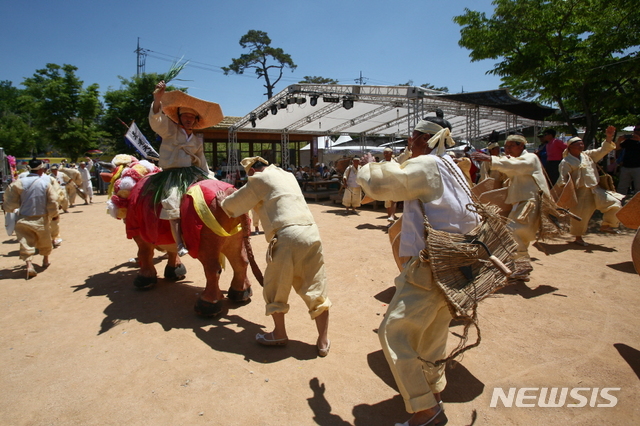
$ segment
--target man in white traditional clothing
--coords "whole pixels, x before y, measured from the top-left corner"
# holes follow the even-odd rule
[[[412,157],[402,164],[391,162],[366,164],[358,173],[358,182],[373,199],[404,201],[399,256],[406,258],[401,275],[395,279],[396,291],[378,332],[382,348],[405,403],[406,410],[414,415],[402,425],[443,425],[447,420],[442,407],[440,395],[446,385],[444,365],[434,366],[435,361],[445,358],[449,323],[452,317],[442,290],[436,285],[430,262],[421,262],[419,254],[425,248],[424,233],[424,214],[434,229],[457,233],[469,233],[478,223],[478,216],[468,209],[470,190],[460,170],[445,152],[446,146],[454,146],[448,122],[440,117],[428,117],[417,124],[407,145]]]
[[[482,162],[480,169],[480,182],[488,178],[492,178],[495,180],[495,184],[494,189],[502,188],[506,185],[507,177],[504,173],[498,171],[491,168],[491,162]],[[500,146],[498,142],[492,142],[487,145],[487,150],[490,156],[501,157],[501,150]]]
[[[535,238],[541,223],[541,205],[543,196],[550,197],[549,188],[543,170],[542,165],[537,155],[528,152],[525,148],[527,141],[523,135],[508,135],[505,144],[505,156],[501,157],[492,156],[478,152],[472,154],[472,158],[477,161],[490,162],[492,170],[504,173],[510,180],[505,202],[513,206],[508,216],[510,220],[508,227],[512,232],[518,245],[515,260],[522,258],[528,261],[518,264],[527,266],[522,269],[518,269],[509,277],[515,280],[529,281],[531,269],[529,262],[528,246]]]
[[[600,161],[617,146],[613,140],[616,130],[615,126],[609,126],[606,130],[606,139],[599,148],[585,151],[584,143],[580,137],[571,138],[567,143],[567,148],[564,153],[564,157],[559,166],[560,175],[559,179],[560,185],[566,185],[569,178],[573,181],[578,204],[569,210],[583,220],[579,221],[571,218],[570,234],[575,236],[575,243],[584,246],[588,245],[581,237],[586,233],[590,219],[596,209],[603,213],[603,217],[600,232],[617,233],[619,222],[616,214],[621,208],[621,202],[610,193],[598,185],[599,181],[599,171],[596,162]]]
[[[315,320],[318,333],[318,338],[316,342],[318,355],[323,357],[328,354],[330,346],[328,335],[329,310],[331,303],[327,295],[325,271],[320,235],[316,224],[294,175],[274,165],[267,166],[268,162],[260,157],[244,158],[241,163],[247,172],[247,183],[240,189],[230,194],[220,191],[216,195],[216,200],[225,212],[232,217],[237,217],[254,209],[258,214],[264,230],[265,237],[269,244],[264,281],[263,295],[266,303],[266,315],[271,315],[275,325],[273,331],[265,334],[257,333],[256,340],[259,344],[270,346],[281,346],[289,343],[285,325],[285,315],[289,310],[288,298],[292,288],[299,294],[307,306],[311,319]]]
[[[60,203],[60,208],[66,213],[68,212],[69,204],[69,199],[68,194],[66,186],[70,184],[71,179],[67,174],[59,172],[60,166],[57,164],[53,164],[50,169],[51,176],[55,178],[58,183],[63,191],[63,194]]]
[[[362,194],[361,188],[356,181],[358,171],[360,164],[360,158],[355,156],[352,160],[352,164],[347,167],[343,175],[343,181],[344,191],[342,203],[346,208],[347,215],[351,209],[351,213],[357,214],[356,208],[361,206]]]
[[[58,164],[53,164],[50,168],[51,173],[50,177],[54,183],[54,186],[57,185],[59,207],[66,213],[68,208],[68,198],[66,190],[66,186],[70,179],[66,174],[60,173]],[[60,246],[63,240],[60,235],[60,216],[59,214],[51,218],[51,235],[53,247],[56,248]]]
[[[386,200],[383,202],[387,212],[387,222],[395,222],[398,218],[395,213],[396,211],[397,205],[396,201]],[[379,163],[390,162],[397,162],[393,155],[393,150],[387,146],[383,151],[383,160]]]
[[[90,172],[93,166],[93,161],[88,157],[85,158],[89,161],[87,162],[83,161],[79,163],[79,170],[82,180],[82,190],[86,196],[85,201],[85,205],[92,203],[93,189]]]
[[[76,199],[77,193],[77,189],[82,187],[82,178],[79,171],[76,169],[73,163],[66,167],[63,166],[58,169],[63,174],[67,175],[70,178],[65,187],[69,201],[69,207],[74,207]]]
[[[159,154],[159,166],[164,170],[150,177],[149,183],[158,195],[162,207],[159,218],[170,222],[170,228],[177,247],[177,254],[182,257],[189,252],[182,239],[180,223],[180,206],[182,198],[188,187],[197,181],[215,176],[210,172],[204,152],[203,141],[194,134],[194,130],[212,127],[223,119],[221,108],[218,104],[201,100],[190,96],[180,91],[165,92],[167,84],[161,80],[156,86],[153,94],[154,100],[149,113],[149,125],[162,139]]]
[[[50,265],[49,256],[52,251],[52,241],[50,228],[51,220],[58,215],[59,188],[49,175],[44,175],[44,165],[41,160],[34,159],[29,161],[30,172],[12,183],[7,189],[4,200],[3,209],[7,212],[12,212],[19,208],[19,213],[15,228],[16,236],[20,244],[20,258],[26,262],[27,278],[35,277],[37,273],[33,265],[33,257],[37,250],[43,257],[42,268],[46,268]]]

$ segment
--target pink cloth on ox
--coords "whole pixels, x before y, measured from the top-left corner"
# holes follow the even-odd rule
[[[161,204],[152,205],[153,200],[153,191],[147,194],[143,195],[144,189],[148,181],[148,177],[144,177],[135,185],[130,194],[129,199],[129,205],[126,218],[126,228],[127,238],[131,239],[137,236],[141,236],[143,240],[155,245],[169,245],[175,243],[168,221],[159,219]]]
[[[126,219],[126,226],[127,238],[131,239],[136,236],[141,236],[143,240],[156,245],[169,245],[175,243],[168,221],[159,218],[161,207],[160,203],[152,207],[153,192],[143,195],[145,185],[147,181],[146,177],[138,182],[131,192],[129,199],[129,206]],[[193,199],[186,194],[182,199],[181,206],[181,229],[184,242],[189,250],[189,254],[194,258],[198,257],[200,242],[200,234],[204,224],[193,207]],[[215,195],[218,190],[224,190],[233,186],[225,182],[214,180],[204,180],[193,184],[200,186],[208,205],[215,199]]]
[[[202,229],[205,225],[198,215],[193,205],[193,197],[186,195],[182,198],[181,209],[181,224],[183,239],[185,244],[189,251],[190,256],[194,258],[198,258],[200,243],[200,237]],[[193,184],[201,187],[206,203],[209,204],[215,199],[217,191],[222,190],[223,191],[233,186],[230,184],[222,181],[214,180],[204,180]],[[223,214],[225,213],[220,209]]]

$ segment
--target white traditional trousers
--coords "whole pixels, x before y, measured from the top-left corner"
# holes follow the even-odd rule
[[[570,224],[570,233],[574,236],[581,236],[585,234],[589,225],[589,221],[596,209],[603,213],[603,220],[600,226],[618,227],[619,223],[616,213],[620,210],[621,206],[620,202],[600,187],[593,189],[584,187],[576,189],[576,195],[579,203],[569,211],[582,218],[582,221],[578,221],[572,218]]]
[[[20,245],[20,260],[31,261],[37,249],[40,255],[47,256],[52,252],[52,239],[50,231],[50,222],[47,216],[19,216],[18,220],[15,227],[15,233]]]
[[[362,194],[361,187],[345,187],[344,191],[342,203],[345,207],[350,208],[356,208],[361,206]]]
[[[531,199],[514,204],[512,209],[508,216],[510,220],[507,226],[512,232],[517,245],[517,251],[516,258],[528,257],[528,248],[531,242],[535,240],[537,232],[540,226],[541,199],[538,197]]]
[[[438,403],[433,394],[442,392],[446,385],[444,364],[437,368],[423,361],[419,357],[432,363],[446,357],[446,346],[450,322],[452,318],[443,293],[434,281],[430,263],[421,263],[418,257],[413,257],[406,264],[400,276],[395,279],[396,292],[389,306],[385,317],[380,326],[378,333],[382,348],[404,401],[407,412],[411,413],[432,408]]]
[[[271,315],[275,313],[287,313],[289,309],[288,300],[292,287],[303,300],[307,306],[310,317],[314,319],[332,306],[327,294],[325,271],[321,242],[317,225],[303,225],[296,225],[285,227],[278,230],[267,251],[267,265],[264,275],[264,283],[263,294],[266,304],[266,315]]]

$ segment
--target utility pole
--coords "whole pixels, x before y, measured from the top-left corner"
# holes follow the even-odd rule
[[[361,70],[360,72],[360,77],[354,80],[357,84],[362,85],[366,84],[366,80],[368,80],[368,78],[363,77],[362,72]]]
[[[137,49],[133,52],[137,53],[137,76],[140,77],[142,73],[143,75],[145,72],[145,67],[146,61],[147,49],[141,48],[140,47],[139,38],[138,36]]]

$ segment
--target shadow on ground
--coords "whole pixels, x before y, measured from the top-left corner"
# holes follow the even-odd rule
[[[582,251],[588,253],[593,253],[594,251],[611,252],[616,252],[617,250],[613,248],[607,247],[602,245],[594,244],[589,243],[589,245],[585,247],[571,242],[567,242],[563,244],[553,244],[537,242],[533,244],[537,249],[541,251],[547,255],[553,255],[561,253],[570,250],[578,251]]]
[[[388,232],[388,222],[386,222],[382,225],[378,225],[367,223],[361,224],[356,226],[356,229],[361,230],[365,229],[380,230],[386,233]]]
[[[393,286],[382,291],[375,295],[374,296],[375,299],[383,303],[389,304],[395,294],[396,288],[397,287]]]
[[[392,398],[373,404],[360,404],[353,408],[354,426],[385,426],[406,420],[411,416],[405,411],[404,402],[400,395],[396,394]],[[442,398],[445,403],[455,403],[472,401],[484,391],[484,384],[477,379],[462,365],[454,361],[446,370],[448,386],[442,394]],[[319,382],[318,378],[312,378],[309,384],[313,396],[307,399],[310,407],[314,414],[313,421],[317,424],[323,426],[346,426],[351,424],[339,416],[331,413],[331,406],[325,396],[325,384]],[[383,382],[397,393],[397,387],[382,351],[377,351],[368,355],[368,363],[373,372],[381,378]],[[470,413],[471,425],[475,423],[477,416],[475,410]]]
[[[618,271],[632,274],[636,275],[636,271],[634,265],[632,261],[626,261],[628,262],[623,262],[615,264],[607,264],[606,266],[613,269]]]
[[[613,345],[618,351],[620,355],[629,365],[638,378],[640,379],[640,351],[636,349],[625,344],[617,343]]]
[[[552,286],[546,285],[540,285],[534,289],[531,289],[525,282],[521,281],[517,281],[515,284],[511,284],[496,291],[494,294],[515,295],[519,295],[525,299],[529,299],[547,294],[552,293],[558,290],[558,288]]]
[[[138,270],[136,264],[126,262],[115,266],[109,270],[89,277],[82,285],[74,286],[74,291],[88,290],[87,297],[107,297],[111,302],[104,310],[105,316],[100,325],[98,335],[105,333],[121,322],[134,320],[144,324],[158,323],[166,332],[172,329],[191,329],[197,337],[214,350],[242,355],[245,359],[263,363],[269,363],[292,357],[301,360],[311,359],[317,357],[317,346],[291,340],[286,347],[266,348],[255,343],[255,335],[263,330],[264,325],[249,321],[231,313],[246,305],[225,300],[221,315],[216,318],[203,318],[196,315],[192,307],[204,287],[193,285],[192,281],[184,280],[176,283],[159,277],[156,285],[148,290],[138,290],[133,287],[133,282]],[[161,257],[156,257],[153,262],[158,263],[165,260]]]

